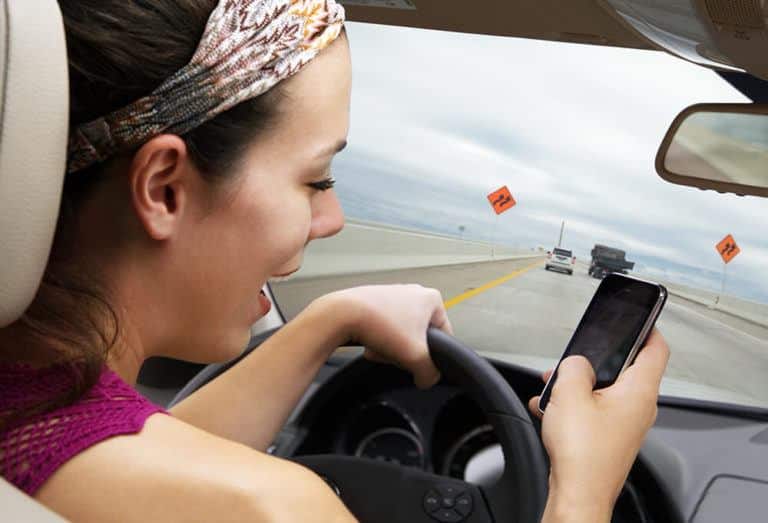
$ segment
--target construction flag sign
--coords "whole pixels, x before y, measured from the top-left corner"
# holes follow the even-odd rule
[[[735,240],[732,235],[728,234],[722,241],[717,244],[716,248],[718,252],[721,256],[726,264],[733,260],[741,251]]]
[[[490,194],[487,197],[497,215],[501,214],[515,206],[516,202],[510,192],[507,186],[503,186]]]

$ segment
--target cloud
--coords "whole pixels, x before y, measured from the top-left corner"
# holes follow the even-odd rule
[[[768,205],[765,200],[717,194],[669,184],[655,175],[655,152],[672,119],[685,107],[698,102],[742,102],[746,99],[712,72],[661,53],[356,24],[349,25],[354,71],[350,147],[336,162],[341,198],[349,210],[452,234],[464,224],[467,236],[491,241],[493,232],[502,240],[522,244],[554,244],[561,221],[566,220],[566,237],[575,251],[586,255],[596,241],[604,241],[626,249],[629,257],[642,258],[648,270],[674,270],[698,278],[697,269],[716,275],[723,265],[713,247],[725,234],[734,233],[744,252],[732,265],[742,289],[758,288],[768,302],[768,288],[757,280],[768,263],[768,237],[759,225],[768,223]],[[502,185],[509,185],[519,204],[499,219],[492,214],[484,195]]]

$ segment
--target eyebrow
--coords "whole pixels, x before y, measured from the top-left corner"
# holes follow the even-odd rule
[[[334,145],[323,149],[317,154],[317,157],[320,158],[333,155],[339,153],[347,147],[348,142],[345,140],[341,140]]]

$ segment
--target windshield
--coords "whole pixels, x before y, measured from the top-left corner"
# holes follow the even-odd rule
[[[571,251],[564,250],[560,249],[555,249],[554,252],[555,255],[563,256],[567,257],[571,257],[572,255]]]
[[[373,283],[419,283],[441,290],[457,337],[487,356],[543,370],[555,365],[602,277],[611,272],[622,272],[664,283],[672,293],[658,324],[673,353],[661,391],[668,395],[768,407],[768,236],[763,225],[768,223],[768,200],[700,191],[663,182],[654,171],[655,153],[671,121],[688,104],[747,101],[713,72],[657,52],[354,24],[349,25],[354,73],[350,145],[334,164],[338,194],[349,221],[340,235],[311,243],[302,269],[293,279],[272,285],[282,312],[289,320],[312,299],[334,289]],[[571,273],[546,266],[552,246],[566,244],[577,260]],[[728,234],[738,246],[740,253],[725,263],[736,248],[724,241]]]

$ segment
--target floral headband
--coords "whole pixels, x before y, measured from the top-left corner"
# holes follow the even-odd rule
[[[72,173],[102,161],[119,152],[141,144],[162,133],[184,134],[244,101],[257,97],[297,72],[339,36],[344,22],[344,8],[333,0],[221,0],[210,16],[200,44],[190,63],[164,82],[149,95],[108,115],[74,128],[69,137],[67,173]]]

